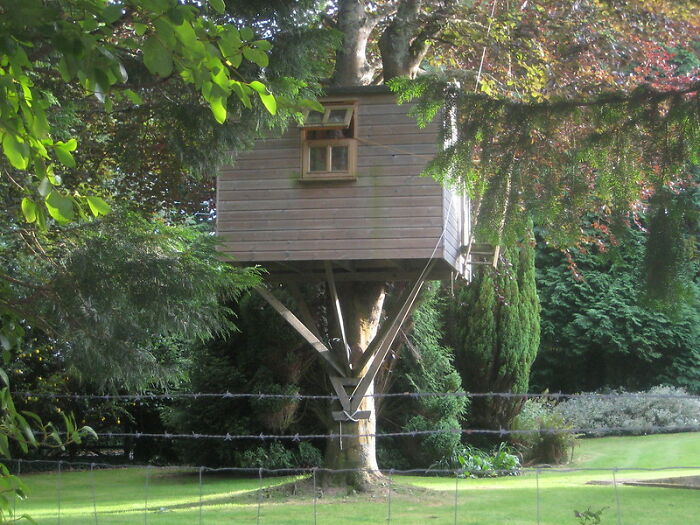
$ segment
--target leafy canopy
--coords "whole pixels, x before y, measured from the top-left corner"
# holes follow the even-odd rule
[[[168,0],[127,0],[116,2],[104,0],[57,0],[48,4],[40,0],[13,1],[0,0],[0,106],[0,140],[5,157],[13,168],[27,173],[25,178],[14,181],[25,190],[21,209],[26,220],[45,228],[48,216],[60,223],[69,223],[78,216],[102,216],[110,210],[108,204],[99,197],[61,191],[61,167],[73,168],[77,165],[74,156],[78,144],[74,137],[63,140],[53,139],[50,109],[55,100],[41,85],[46,78],[60,78],[63,83],[77,83],[85,94],[96,97],[109,112],[115,102],[126,100],[135,105],[142,103],[140,95],[133,88],[132,77],[147,71],[155,84],[174,75],[196,90],[206,102],[218,123],[226,121],[229,99],[233,98],[248,108],[252,108],[252,97],[257,97],[268,112],[275,114],[277,107],[276,99],[259,80],[244,82],[237,71],[246,61],[263,68],[268,65],[269,42],[255,37],[254,31],[248,27],[238,28],[224,16],[225,6],[222,0],[199,2]]]

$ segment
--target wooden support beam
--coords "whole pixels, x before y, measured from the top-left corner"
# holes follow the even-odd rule
[[[332,411],[332,416],[335,421],[343,422],[364,419],[369,419],[371,416],[371,411],[367,410],[359,410],[350,416],[344,411]]]
[[[387,320],[387,325],[370,344],[364,353],[357,369],[362,370],[368,365],[370,366],[351,395],[351,414],[358,410],[363,397],[367,392],[384,360],[402,325],[413,309],[417,298],[435,261],[431,261],[422,271],[414,285],[407,294],[403,295],[398,312]]]
[[[324,264],[330,297],[333,304],[336,320],[338,324],[344,349],[348,369],[352,368],[350,360],[351,351],[347,340],[343,316],[341,306],[336,287],[331,263],[325,260]]]
[[[341,405],[344,410],[349,412],[351,407],[351,400],[345,388],[347,386],[355,387],[359,384],[360,378],[340,377],[334,377],[332,376],[329,378]]]
[[[361,419],[368,419],[371,415],[371,411],[367,410],[358,410],[352,411],[351,406],[351,396],[346,392],[346,387],[355,387],[360,383],[360,378],[346,377],[330,377],[331,383],[339,399],[342,411],[332,411],[332,416],[335,421],[355,421]]]
[[[266,289],[262,287],[255,287],[255,289],[286,321],[318,352],[320,356],[342,376],[345,376],[345,370],[336,360],[334,355],[299,319],[282,303],[270,292]]]
[[[305,299],[299,287],[297,282],[290,282],[287,286],[288,290],[298,307],[302,322],[304,322],[307,328],[321,341],[321,335],[315,320]]]

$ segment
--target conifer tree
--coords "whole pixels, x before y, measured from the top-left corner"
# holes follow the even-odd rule
[[[540,308],[536,290],[534,267],[534,248],[528,240],[519,245],[506,248],[501,266],[497,271],[487,266],[477,270],[473,282],[456,290],[454,300],[449,302],[447,308],[448,342],[455,348],[456,366],[462,377],[464,388],[471,392],[527,392],[530,369],[539,345],[539,316]],[[507,428],[521,407],[519,401],[501,397],[473,398],[469,425],[476,428]]]

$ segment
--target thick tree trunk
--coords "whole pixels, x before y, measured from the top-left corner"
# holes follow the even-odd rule
[[[403,0],[399,5],[396,14],[381,36],[378,43],[381,55],[384,81],[400,76],[415,77],[419,66],[428,48],[425,38],[421,38],[420,29],[420,20],[421,0]]]
[[[323,477],[323,485],[349,485],[359,490],[367,490],[382,477],[379,471],[376,456],[376,414],[373,397],[365,397],[358,410],[371,410],[371,418],[362,420],[342,422],[332,429],[333,433],[349,434],[362,437],[345,437],[338,439],[329,440],[326,451],[325,466],[331,470],[354,469],[350,472],[338,473],[329,473]],[[351,360],[356,363],[376,334],[380,320],[385,294],[384,283],[350,283],[339,287],[338,293],[342,303],[346,327],[346,333],[351,350]],[[369,389],[368,394],[374,394],[374,385]],[[354,370],[359,377],[363,371]]]
[[[332,85],[339,86],[368,85],[371,81],[374,73],[374,68],[370,67],[367,60],[366,49],[371,32],[379,21],[379,17],[372,15],[366,11],[366,0],[340,0],[338,8],[337,29],[343,34],[343,42],[336,53],[335,71],[332,80]]]

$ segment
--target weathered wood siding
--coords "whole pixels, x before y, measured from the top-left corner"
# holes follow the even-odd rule
[[[396,105],[391,94],[347,96],[358,101],[356,129],[358,140],[357,179],[353,181],[300,181],[301,159],[300,130],[294,125],[281,137],[261,140],[253,150],[240,155],[234,166],[223,168],[218,180],[217,205],[217,231],[223,243],[222,251],[242,262],[254,262],[327,260],[426,259],[434,255],[443,259],[447,247],[450,264],[455,264],[459,241],[459,209],[447,221],[445,204],[450,194],[436,182],[418,175],[436,151],[438,139],[437,123],[420,130],[407,112],[411,107]]]

